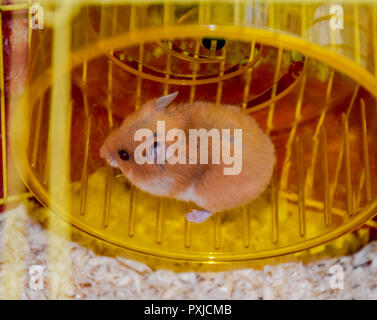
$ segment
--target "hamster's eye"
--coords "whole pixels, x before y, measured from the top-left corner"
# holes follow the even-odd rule
[[[124,161],[128,161],[130,158],[130,157],[127,151],[123,150],[119,150],[118,152],[120,159]]]

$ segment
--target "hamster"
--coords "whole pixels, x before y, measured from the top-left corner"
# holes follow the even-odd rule
[[[139,109],[124,119],[121,125],[109,134],[100,150],[100,156],[112,166],[120,169],[123,175],[136,187],[155,196],[167,197],[197,204],[201,209],[186,214],[186,220],[196,223],[201,223],[210,217],[213,213],[232,209],[248,204],[259,196],[267,187],[271,179],[276,159],[274,146],[271,140],[260,128],[254,119],[242,111],[240,107],[229,105],[218,105],[208,102],[201,102],[173,104],[178,92],[166,96],[150,100]],[[193,129],[215,133],[213,137],[207,140],[208,147],[204,142],[190,138]],[[224,160],[227,151],[242,158],[238,171],[233,169],[228,157]],[[186,134],[186,139],[178,135],[169,140],[160,134],[161,123],[165,126],[163,133],[178,132]],[[140,129],[150,133],[141,140],[138,136]],[[216,133],[220,134],[219,144],[214,143],[218,136]],[[140,152],[141,143],[145,144],[144,151]],[[202,152],[207,153],[204,157],[204,162],[201,157]],[[140,162],[140,157],[149,162]],[[175,162],[166,161],[175,157]],[[177,148],[172,150],[174,143]]]

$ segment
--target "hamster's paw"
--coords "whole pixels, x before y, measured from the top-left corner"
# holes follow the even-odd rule
[[[205,211],[193,210],[192,212],[185,214],[187,220],[191,222],[196,223],[198,224],[203,222],[213,215],[212,214],[211,212]]]

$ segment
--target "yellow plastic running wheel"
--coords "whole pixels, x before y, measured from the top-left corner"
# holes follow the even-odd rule
[[[377,149],[373,140],[377,133],[377,4],[345,1],[337,5],[317,4],[307,1],[289,3],[270,1],[152,1],[148,2],[115,0],[49,1],[41,1],[44,17],[44,29],[33,29],[30,46],[30,58],[27,88],[13,120],[12,144],[18,168],[27,186],[40,201],[76,227],[97,238],[126,249],[133,256],[177,263],[218,265],[222,268],[244,265],[256,260],[276,257],[318,246],[358,228],[377,213]],[[99,156],[99,148],[112,127],[119,125],[122,119],[148,99],[179,90],[179,101],[203,100],[238,105],[245,110],[245,117],[251,114],[271,137],[276,147],[278,162],[270,187],[258,200],[241,209],[217,214],[203,224],[195,225],[185,221],[184,214],[192,205],[171,200],[154,198],[129,185],[119,172],[107,166]]]

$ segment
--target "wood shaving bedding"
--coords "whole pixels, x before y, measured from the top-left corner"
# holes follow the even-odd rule
[[[71,286],[62,287],[65,298],[72,299],[195,299],[201,300],[214,299],[372,299],[377,299],[377,242],[370,243],[354,255],[319,261],[305,265],[301,263],[289,263],[266,267],[262,270],[245,269],[237,271],[197,273],[193,272],[177,273],[165,270],[153,270],[144,264],[121,257],[114,257],[96,253],[76,241],[69,241],[62,238],[62,246],[69,250],[72,261]],[[20,275],[20,270],[16,266],[24,265],[21,293],[22,299],[50,299],[49,282],[49,275],[47,268],[48,231],[42,216],[37,219],[27,214],[23,205],[0,216],[0,292],[5,297],[4,287],[12,276]],[[36,265],[44,267],[44,289],[37,290],[30,287],[30,276],[28,270]],[[335,265],[341,266],[344,273],[344,289],[331,289],[330,282],[333,276],[329,271]],[[12,257],[15,261],[4,260],[6,250],[13,250]],[[12,228],[12,241],[6,238],[6,228]],[[17,242],[21,243],[24,249],[19,252],[13,244]],[[20,226],[20,221],[25,221],[24,227]]]

